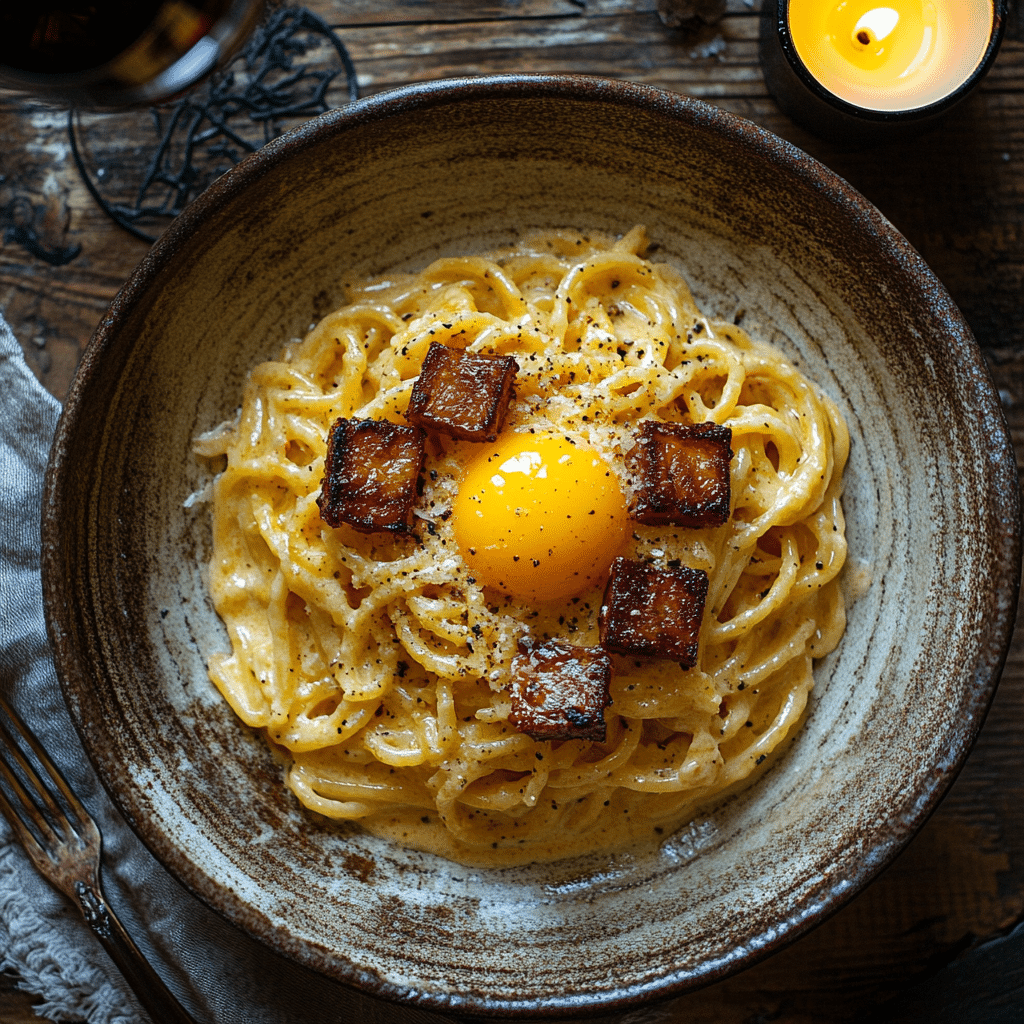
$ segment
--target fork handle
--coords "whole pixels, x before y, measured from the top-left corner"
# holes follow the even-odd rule
[[[113,912],[99,888],[80,881],[74,883],[79,905],[84,918],[126,980],[136,997],[156,1024],[198,1024],[195,1018],[186,1011],[145,958]]]

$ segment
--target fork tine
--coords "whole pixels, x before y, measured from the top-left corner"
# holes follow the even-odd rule
[[[61,773],[54,764],[36,737],[28,728],[20,716],[5,698],[0,694],[0,708],[17,730],[21,739],[44,768],[70,809],[82,823],[91,821],[90,816]]]
[[[0,707],[19,735],[21,744],[16,741],[9,726],[0,718],[0,745],[17,765],[21,773],[20,779],[7,757],[0,757],[0,771],[23,810],[24,814],[40,832],[35,845],[41,848],[75,838],[82,847],[99,839],[98,829],[59,771],[10,704],[0,696]],[[30,750],[48,777],[48,785],[40,776],[23,751],[21,743]],[[3,808],[9,821],[14,806],[5,795]],[[63,798],[67,809],[61,807],[55,798],[54,789]],[[17,816],[22,820],[22,829],[14,824],[20,835],[25,825],[22,814]],[[58,830],[67,832],[64,836],[58,835]],[[30,793],[21,780],[28,783]]]
[[[28,834],[40,836],[43,844],[53,844],[60,841],[46,817],[40,803],[44,804],[51,816],[60,819],[59,809],[18,746],[4,723],[0,720],[0,775],[6,782],[14,798],[13,803],[4,792],[5,810],[15,811],[15,803],[21,811],[17,815]],[[27,779],[33,792],[29,794],[14,769],[15,763]],[[38,832],[33,834],[29,826],[29,822]]]
[[[196,1024],[195,1018],[180,1004],[152,966],[148,963],[103,896],[100,874],[101,838],[98,827],[39,743],[5,698],[0,695],[0,710],[7,716],[14,731],[0,718],[0,777],[8,788],[0,787],[0,811],[6,817],[39,872],[72,901],[154,1021],[163,1024]],[[45,784],[22,749],[27,748],[49,778]],[[60,805],[65,803],[78,826]],[[26,817],[38,831],[37,836],[26,823]],[[21,742],[16,741],[12,732],[17,732]]]
[[[47,854],[32,831],[26,824],[4,791],[0,788],[0,811],[6,819],[29,856],[39,869],[41,862],[47,860]],[[17,786],[5,762],[0,759],[0,772],[12,786]],[[24,799],[19,796],[23,807]]]

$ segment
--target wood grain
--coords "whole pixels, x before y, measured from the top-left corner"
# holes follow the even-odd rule
[[[16,987],[17,979],[10,974],[0,973],[0,1024],[40,1024],[41,1017],[35,1013],[34,1008],[39,1001]]]
[[[787,138],[841,174],[883,211],[921,253],[965,312],[1001,391],[1020,466],[1024,461],[1024,21],[1019,0],[1013,2],[1002,52],[982,88],[937,129],[913,141],[860,150],[821,142],[781,116],[765,88],[757,59],[758,3],[730,0],[720,25],[694,32],[669,29],[659,21],[653,0],[396,0],[317,0],[309,4],[338,29],[355,63],[363,95],[434,78],[500,72],[578,72],[640,81],[707,99]],[[976,747],[950,793],[908,848],[875,883],[819,928],[773,958],[735,977],[673,1003],[673,1021],[687,1024],[783,1021],[789,1024],[846,1024],[895,1006],[896,1019],[909,1019],[907,993],[957,975],[941,971],[948,964],[970,965],[976,950],[1024,921],[1024,754],[1019,735],[1024,716],[1024,626],[1019,626],[996,699]],[[90,199],[69,157],[65,114],[0,92],[0,228],[0,304],[36,373],[57,397],[65,396],[80,354],[107,304],[148,247],[112,224]],[[92,122],[91,137],[113,167],[138,165],[141,145],[122,119]],[[17,226],[30,229],[50,251],[81,245],[80,255],[61,267],[34,257],[17,240]],[[36,1020],[28,1000],[5,982],[0,984],[0,1023]]]

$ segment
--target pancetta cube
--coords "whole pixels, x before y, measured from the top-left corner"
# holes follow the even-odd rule
[[[642,423],[636,445],[627,453],[626,464],[633,476],[633,497],[629,507],[630,514],[641,523],[652,525],[675,525],[692,528],[711,527],[723,524],[730,515],[730,472],[732,431],[716,423],[685,424],[665,423],[647,420]]]
[[[644,561],[618,557],[613,561],[599,616],[600,643],[607,649],[621,654],[648,656],[675,660],[685,668],[692,668],[697,658],[699,633],[708,589],[708,577],[704,571],[682,566],[660,569]]]
[[[514,357],[473,354],[432,342],[411,393],[407,414],[408,421],[425,429],[438,431],[464,440],[481,442],[495,440],[503,425],[507,414],[518,365]]]
[[[537,740],[560,740],[581,739],[602,742],[606,734],[604,710],[610,703],[611,658],[599,647],[579,647],[560,640],[539,641],[527,637],[518,641],[518,655],[513,659],[509,689],[513,707],[508,720],[515,728]]]
[[[381,420],[339,418],[330,429],[321,493],[317,499],[323,521],[335,529],[345,523],[362,532],[408,532],[412,525],[412,514],[425,454],[424,433],[418,428]]]

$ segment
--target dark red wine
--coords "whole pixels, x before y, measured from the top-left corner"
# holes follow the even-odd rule
[[[0,0],[0,84],[64,103],[88,107],[109,108],[156,102],[184,89],[232,55],[258,21],[263,11],[263,0]]]
[[[137,41],[154,21],[164,0],[67,0],[63,3],[26,1],[3,5],[9,9],[0,14],[0,62],[10,68],[34,74],[68,74],[101,67],[111,61]]]

